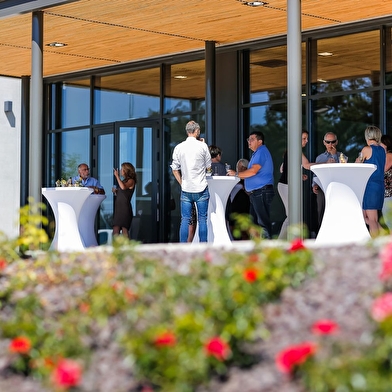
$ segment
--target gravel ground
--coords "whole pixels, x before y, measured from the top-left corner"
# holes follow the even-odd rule
[[[207,392],[304,392],[301,387],[288,379],[276,370],[274,360],[276,353],[286,346],[311,339],[309,328],[316,319],[329,318],[334,320],[341,326],[338,338],[348,341],[356,342],[371,332],[371,324],[367,315],[372,300],[382,288],[377,277],[380,266],[378,250],[382,243],[390,239],[385,239],[371,245],[353,245],[338,247],[326,247],[318,248],[313,246],[316,270],[316,275],[306,281],[298,290],[288,289],[284,291],[281,302],[267,305],[265,321],[271,332],[270,338],[266,341],[257,343],[252,348],[252,352],[263,355],[263,360],[248,370],[234,368],[230,370],[228,381],[222,382],[212,380]],[[85,392],[126,392],[135,391],[137,387],[126,365],[118,353],[119,349],[115,342],[111,341],[114,323],[94,337],[99,343],[90,367],[83,377],[83,383],[78,390]],[[219,258],[223,249],[201,246],[184,246],[167,245],[166,247],[158,246],[146,246],[142,248],[144,255],[159,256],[167,264],[179,268],[186,265],[186,261],[199,254],[207,254],[213,258]],[[39,382],[10,374],[7,370],[8,357],[3,354],[0,358],[0,392],[43,392],[47,391]],[[94,251],[90,251],[78,256],[78,260],[86,258],[98,264],[105,259],[105,248]],[[253,246],[250,242],[236,244],[238,251],[247,251]],[[0,353],[7,352],[7,342],[0,341]],[[62,296],[64,292],[56,294]],[[64,254],[63,258],[69,257]]]

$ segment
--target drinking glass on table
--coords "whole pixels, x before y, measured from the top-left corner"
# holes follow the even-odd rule
[[[228,173],[231,168],[231,165],[226,163],[225,165],[226,173]]]
[[[361,151],[358,155],[358,161],[359,163],[363,163],[364,159],[363,154]]]

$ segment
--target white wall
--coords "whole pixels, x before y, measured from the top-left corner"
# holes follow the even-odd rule
[[[21,111],[21,80],[14,78],[0,77],[0,231],[4,233],[10,238],[15,238],[19,233],[18,213],[20,206],[20,151],[21,131],[20,127]],[[5,114],[4,107],[4,101],[12,101],[12,112]]]

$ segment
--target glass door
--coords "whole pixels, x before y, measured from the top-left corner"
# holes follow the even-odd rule
[[[106,199],[101,203],[97,221],[98,231],[98,244],[102,244],[111,243],[112,233],[113,205],[113,196],[111,191],[113,183],[114,148],[114,124],[110,124],[104,126],[94,127],[93,132],[93,155],[92,164],[94,177],[95,177],[99,180],[105,191]]]
[[[115,134],[118,139],[116,143],[117,147],[115,155],[115,167],[119,168],[123,162],[131,162],[135,167],[137,175],[137,183],[134,195],[131,201],[134,217],[132,223],[130,235],[131,239],[146,243],[154,243],[159,242],[159,225],[160,221],[159,206],[159,194],[158,179],[159,175],[158,132],[156,124],[150,122],[130,121],[116,123],[116,129]]]

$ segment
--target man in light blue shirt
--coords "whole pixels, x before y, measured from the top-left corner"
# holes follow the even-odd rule
[[[94,178],[89,176],[90,170],[86,163],[82,163],[78,165],[78,171],[79,175],[72,178],[72,184],[79,182],[81,186],[86,187],[92,188],[93,189],[95,194],[105,194],[104,188],[102,186],[97,179]]]
[[[180,237],[180,242],[187,242],[188,236],[188,227],[191,220],[193,203],[196,203],[197,211],[199,242],[207,242],[207,216],[209,197],[209,193],[206,175],[206,171],[211,168],[211,156],[207,145],[203,141],[199,141],[200,135],[200,128],[199,124],[193,121],[189,121],[186,126],[187,139],[174,148],[171,167],[175,178],[181,186],[181,214]]]

